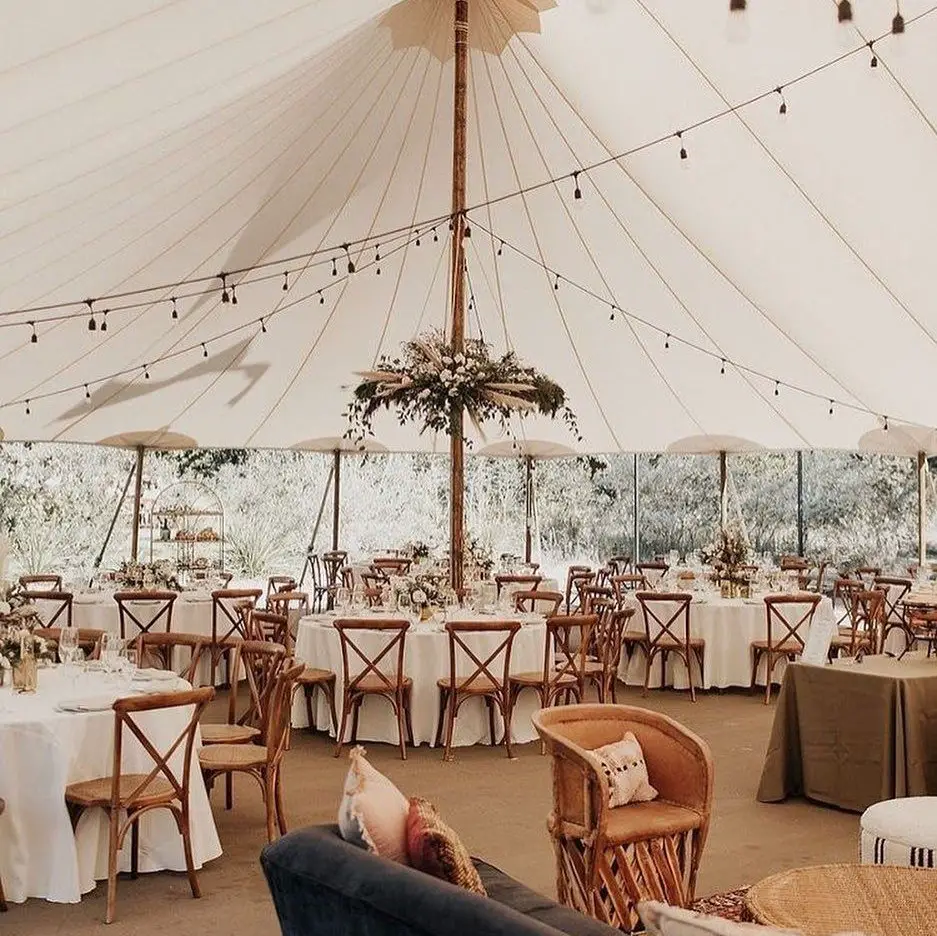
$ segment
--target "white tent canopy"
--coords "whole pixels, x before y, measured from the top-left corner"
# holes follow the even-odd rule
[[[834,5],[805,0],[751,4],[744,14],[729,14],[727,0],[700,3],[634,0],[470,0],[471,20],[467,266],[472,301],[467,330],[539,367],[566,388],[584,440],[577,443],[561,425],[531,423],[516,433],[594,452],[661,450],[688,436],[737,436],[769,449],[857,446],[860,436],[884,423],[937,424],[929,377],[937,364],[937,328],[932,255],[937,238],[937,11],[925,0],[903,0],[906,33],[889,36],[894,2],[861,0],[853,24],[837,24]],[[206,0],[111,0],[65,5],[43,0],[8,16],[0,72],[0,425],[8,440],[92,441],[155,425],[210,446],[292,447],[300,439],[340,436],[354,374],[426,328],[446,326],[452,119],[452,0],[269,0],[262,4]],[[389,414],[375,423],[376,436],[391,450],[446,448]],[[239,301],[221,303],[219,272],[226,276]]]

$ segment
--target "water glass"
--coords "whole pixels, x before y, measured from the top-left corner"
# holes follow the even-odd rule
[[[335,601],[335,608],[339,611],[344,611],[348,609],[351,601],[351,593],[349,589],[345,587],[340,587],[336,590]]]
[[[119,667],[119,661],[125,646],[125,642],[119,635],[109,632],[104,634],[102,641],[101,659],[105,669],[109,672],[115,672]]]
[[[58,652],[59,662],[65,664],[72,664],[75,660],[75,651],[79,648],[78,633],[77,629],[70,627],[63,627],[61,630],[58,645]]]

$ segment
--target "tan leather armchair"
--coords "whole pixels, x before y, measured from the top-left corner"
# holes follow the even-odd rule
[[[543,709],[534,714],[533,723],[553,760],[553,809],[547,824],[555,846],[557,869],[557,891],[560,902],[621,930],[630,931],[641,925],[636,908],[640,900],[655,900],[686,907],[694,900],[698,868],[709,827],[713,788],[713,765],[709,745],[674,720],[656,712],[624,705],[584,704]],[[659,791],[657,800],[610,808],[608,780],[589,755],[589,751],[620,740],[628,730],[634,733],[643,750],[651,784]]]

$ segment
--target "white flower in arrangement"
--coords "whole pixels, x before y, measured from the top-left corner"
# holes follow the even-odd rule
[[[2,601],[0,604],[0,615],[6,615],[11,613],[12,609],[10,603],[6,601]]]
[[[412,600],[417,604],[425,604],[428,599],[426,593],[423,589],[418,588],[413,591],[411,595]]]
[[[455,355],[454,360],[457,365],[462,365],[465,361],[464,355],[460,352]]]
[[[441,371],[439,375],[441,381],[445,383],[452,381],[453,376],[452,371],[447,368]]]
[[[6,656],[7,655],[0,654],[0,669],[8,670],[12,669],[12,665],[10,661]]]
[[[453,361],[452,357],[448,356],[442,356],[442,363],[447,367],[451,365]]]

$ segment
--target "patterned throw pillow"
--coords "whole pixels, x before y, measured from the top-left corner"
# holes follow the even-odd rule
[[[351,763],[344,786],[344,795],[339,809],[338,822],[342,837],[347,841],[378,855],[407,864],[407,817],[409,802],[396,786],[366,760],[364,747],[357,746],[349,754]]]
[[[610,790],[610,807],[617,807],[633,802],[645,802],[655,799],[659,793],[649,782],[648,773],[642,749],[634,734],[628,731],[622,740],[591,751],[591,754],[598,767],[605,775],[608,781]]]
[[[419,797],[411,798],[406,824],[406,835],[409,861],[413,867],[483,896],[487,896],[485,888],[466,848],[456,833],[442,820],[433,804]]]

